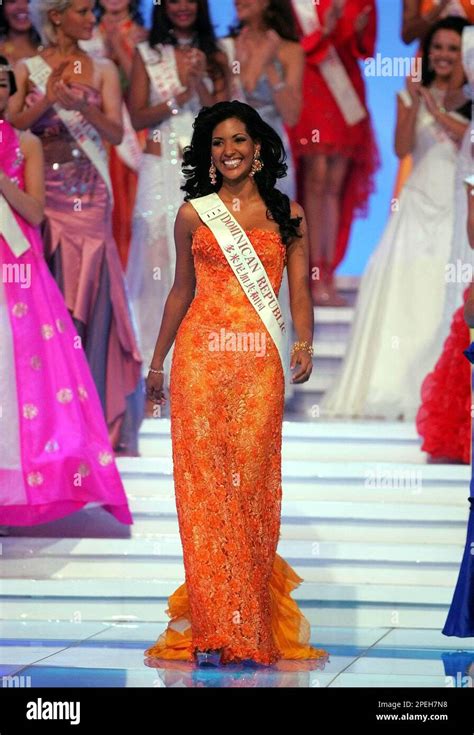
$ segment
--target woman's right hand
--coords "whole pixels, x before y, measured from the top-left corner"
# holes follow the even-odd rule
[[[164,405],[167,400],[163,390],[164,378],[164,374],[162,373],[149,372],[146,381],[146,394],[147,400],[155,406],[158,405]]]
[[[421,80],[416,79],[409,75],[406,79],[406,87],[409,94],[412,100],[416,104],[420,103],[421,98]]]

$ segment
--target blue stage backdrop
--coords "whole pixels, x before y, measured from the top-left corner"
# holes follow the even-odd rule
[[[398,164],[393,148],[393,142],[396,106],[395,96],[397,91],[405,86],[405,78],[399,71],[405,65],[394,66],[392,75],[389,74],[393,59],[401,59],[405,60],[413,54],[415,47],[408,47],[403,44],[400,38],[402,0],[378,0],[379,22],[378,39],[376,52],[379,54],[378,75],[366,75],[369,105],[371,110],[381,157],[381,166],[376,179],[376,190],[371,199],[367,218],[356,220],[352,230],[350,246],[345,260],[337,272],[342,275],[359,275],[363,272],[371,253],[376,246],[388,218],[392,193]],[[233,0],[210,0],[211,11],[217,34],[222,37],[227,34],[228,28],[235,18]],[[151,6],[150,0],[144,1]],[[381,69],[385,75],[381,75]]]

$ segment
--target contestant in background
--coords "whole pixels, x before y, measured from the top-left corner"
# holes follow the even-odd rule
[[[469,293],[466,283],[472,281],[472,253],[465,225],[466,219],[472,228],[472,208],[470,195],[472,191],[472,121],[465,134],[457,163],[455,179],[454,222],[449,261],[450,271],[447,275],[445,303],[439,329],[440,340],[446,339],[442,352],[434,369],[427,376],[423,382],[421,396],[422,402],[417,415],[417,429],[423,440],[422,449],[430,455],[430,461],[470,463],[471,451],[470,429],[471,423],[471,404],[470,365],[461,355],[469,346],[469,331],[464,319],[464,305]],[[474,80],[474,28],[470,26],[464,29],[462,39],[463,65],[468,84],[446,95],[445,106],[450,109],[468,104]],[[466,198],[466,185],[469,189]]]
[[[0,4],[0,54],[4,55],[10,63],[14,63],[22,58],[33,56],[37,53],[40,42],[39,36],[33,27],[31,21],[29,14],[29,5],[28,0],[4,0]]]
[[[447,112],[443,106],[444,98],[454,79],[458,79],[461,62],[461,34],[466,22],[459,18],[447,18],[435,26],[424,42],[422,83],[408,80],[408,88],[398,94],[398,105],[395,147],[399,159],[411,152],[414,163],[413,170],[401,193],[398,210],[393,212],[380,242],[373,254],[361,282],[351,337],[341,374],[323,401],[323,409],[331,415],[413,420],[417,412],[422,381],[432,366],[434,354],[439,354],[443,341],[439,335],[439,322],[442,315],[446,289],[446,266],[448,262],[453,223],[454,176],[459,146],[468,124],[469,107],[464,113]]]
[[[460,637],[474,637],[474,505],[474,474],[471,466],[470,498],[469,496],[470,509],[465,548],[453,597],[445,625],[442,631],[444,635]],[[474,328],[474,287],[471,287],[464,309],[465,319],[472,332]],[[471,246],[474,246],[474,198],[471,194],[474,190],[474,176],[469,183],[470,192],[469,219],[468,223]],[[470,362],[474,364],[474,342],[465,353]]]
[[[126,278],[138,327],[139,339],[145,367],[150,364],[165,303],[173,282],[175,269],[174,224],[179,207],[183,201],[181,164],[184,147],[190,142],[194,120],[201,107],[228,98],[228,71],[225,56],[218,48],[210,18],[207,0],[165,0],[154,6],[152,24],[148,41],[139,44],[135,52],[131,76],[130,105],[131,119],[136,130],[148,129],[147,143],[140,163],[138,189],[133,219],[133,229]],[[165,369],[168,376],[171,363],[171,353],[167,358]]]
[[[114,203],[112,218],[114,238],[118,248],[123,269],[126,267],[131,236],[131,223],[137,188],[137,173],[146,136],[144,132],[138,137],[131,124],[128,108],[128,102],[133,54],[137,44],[146,39],[147,35],[138,6],[137,0],[104,0],[96,3],[96,13],[99,17],[99,21],[90,40],[80,42],[80,47],[95,58],[110,58],[117,66],[119,73],[123,100],[122,109],[124,136],[119,146],[109,146],[109,166],[113,189]]]
[[[297,125],[290,130],[293,149],[299,167],[300,195],[308,220],[310,243],[311,286],[314,304],[325,306],[344,306],[347,302],[337,293],[334,283],[334,272],[345,256],[354,215],[366,214],[368,199],[374,187],[373,179],[378,163],[378,156],[369,113],[366,105],[365,85],[359,64],[360,60],[373,56],[376,32],[376,6],[374,0],[321,0],[317,4],[303,0],[292,0],[292,5],[299,27],[306,58],[302,115]]]
[[[404,0],[402,15],[402,39],[407,45],[417,40],[422,41],[427,34],[440,19],[449,16],[455,16],[464,18],[470,23],[474,23],[474,4],[469,0]],[[400,162],[392,198],[398,198],[402,187],[410,173],[412,164],[411,157],[406,155]],[[418,49],[417,56],[422,53]]]
[[[465,19],[472,23],[474,22],[474,6],[471,0],[403,0],[402,21],[402,29],[401,36],[404,43],[410,44],[417,40],[422,41],[436,23],[443,18],[449,16],[457,16]]]
[[[292,14],[290,0],[235,0],[238,23],[229,37],[221,39],[219,43],[226,53],[232,73],[231,98],[244,101],[258,111],[261,116],[278,134],[283,141],[287,159],[287,175],[276,183],[278,188],[291,199],[296,198],[296,181],[291,149],[285,127],[294,125],[299,119],[301,111],[304,62],[304,53],[299,43],[295,22]],[[292,337],[289,329],[285,337],[285,392],[286,400],[290,401],[294,394],[294,385],[288,368]],[[279,301],[286,324],[291,324],[288,276],[285,268],[279,295]]]
[[[111,210],[111,187],[107,157],[101,138],[114,145],[120,143],[122,135],[120,86],[116,68],[109,59],[94,60],[79,48],[78,41],[90,38],[95,21],[91,0],[33,0],[31,7],[33,22],[40,32],[46,48],[39,55],[18,63],[15,69],[18,91],[10,100],[9,119],[20,129],[31,129],[42,140],[46,163],[45,252],[82,341],[106,417],[112,444],[117,453],[137,454],[138,431],[143,411],[143,394],[141,376],[141,358],[136,343],[118,254],[112,233]]]
[[[122,523],[132,523],[120,477],[116,468],[98,396],[78,337],[60,291],[45,262],[39,228],[44,209],[44,176],[42,143],[30,133],[16,131],[5,117],[9,94],[15,91],[14,77],[4,57],[0,57],[0,402],[2,408],[0,419],[1,448],[0,463],[0,523],[9,526],[29,526],[61,518],[91,503],[102,505]]]

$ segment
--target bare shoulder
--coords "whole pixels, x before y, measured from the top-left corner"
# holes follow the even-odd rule
[[[290,201],[290,205],[291,215],[292,218],[298,217],[302,217],[303,221],[305,220],[305,215],[303,207],[297,202],[295,201]]]
[[[27,156],[33,154],[42,154],[42,144],[39,138],[28,130],[26,131],[20,131],[20,148],[23,155]]]
[[[200,218],[192,204],[188,201],[183,203],[180,207],[177,215],[176,224],[178,225],[188,232],[190,236],[197,228],[201,222]]]
[[[281,60],[290,61],[294,59],[301,59],[305,57],[304,51],[302,47],[299,42],[282,39],[279,48],[279,55]]]
[[[28,67],[26,63],[26,57],[21,59],[17,60],[15,64],[13,65],[13,69],[15,76],[16,81],[23,81],[29,77],[29,71]]]
[[[118,76],[117,69],[115,63],[110,59],[105,57],[103,58],[94,58],[93,63],[100,75],[104,78],[109,78],[112,76]]]

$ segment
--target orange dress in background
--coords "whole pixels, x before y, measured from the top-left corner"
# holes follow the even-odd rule
[[[222,663],[250,659],[269,666],[281,659],[314,659],[314,669],[327,659],[327,653],[309,646],[310,626],[289,593],[303,581],[276,552],[280,533],[282,487],[281,472],[282,423],[284,403],[284,378],[280,357],[271,337],[243,291],[213,235],[205,225],[200,225],[194,234],[192,248],[198,291],[177,333],[170,376],[170,412],[176,501],[186,580],[169,598],[168,614],[172,621],[156,643],[146,651],[148,666],[154,659],[193,660],[195,649],[223,649]],[[256,228],[246,231],[267,272],[276,295],[279,291],[287,252],[278,233]],[[210,339],[224,332],[228,335],[257,335],[265,339],[264,350],[212,349]]]

